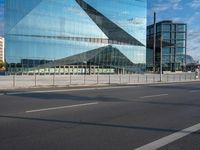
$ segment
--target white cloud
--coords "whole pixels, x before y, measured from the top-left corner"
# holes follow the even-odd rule
[[[171,7],[175,10],[182,9],[181,5],[180,7],[180,2],[183,0],[169,0],[170,4],[171,2]]]
[[[194,8],[200,8],[200,0],[193,0],[190,4],[191,7]]]
[[[158,12],[162,12],[170,9],[174,10],[178,10],[183,9],[181,5],[180,4],[182,0],[166,0],[168,1],[164,0],[158,0],[157,3],[154,4],[153,8],[151,8],[152,13],[154,11],[160,13]]]
[[[146,24],[146,18],[144,17],[136,17],[134,18],[128,19],[129,23],[136,25]]]
[[[188,54],[194,57],[195,60],[200,60],[200,43],[199,45],[200,41],[200,29],[196,30],[192,30],[188,32],[188,44],[187,46]]]
[[[200,16],[200,12],[195,12],[189,16],[184,18],[180,18],[180,21],[177,17],[177,22],[182,22],[187,23],[188,27],[189,28],[198,30],[199,26],[196,24],[199,24]],[[174,18],[173,19],[174,21]],[[176,21],[176,18],[175,19]]]

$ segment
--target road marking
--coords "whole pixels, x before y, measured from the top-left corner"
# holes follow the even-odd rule
[[[90,103],[78,104],[74,105],[62,106],[57,107],[45,108],[41,109],[33,110],[26,111],[26,113],[30,113],[39,112],[46,111],[55,110],[68,108],[79,107],[83,106],[96,105],[99,103],[97,102],[92,102],[94,103]]]
[[[89,88],[85,88],[79,89],[81,88],[77,89],[71,89],[55,90],[39,91],[29,91],[25,92],[27,91],[23,92],[12,92],[4,94],[5,95],[14,95],[29,94],[36,94],[45,93],[49,93],[64,92],[79,91],[83,91],[94,90],[98,90],[111,89],[115,89],[126,88],[130,88],[141,87],[139,86],[118,86],[116,87],[101,87]]]
[[[139,97],[142,99],[155,97],[168,96],[170,94],[160,94],[158,95],[154,95]]]
[[[200,130],[200,123],[198,124],[197,124],[188,128],[184,129],[180,131],[176,132],[175,133],[168,136],[162,138],[153,142],[143,146],[136,149],[134,150],[153,150],[158,149],[177,140],[178,140],[188,135],[198,131]]]
[[[192,90],[188,92],[193,93],[200,92],[200,90]]]

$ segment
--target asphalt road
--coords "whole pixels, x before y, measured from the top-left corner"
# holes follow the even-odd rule
[[[200,150],[200,82],[193,82],[189,83],[184,83],[160,85],[138,86],[131,86],[108,88],[95,89],[91,88],[82,90],[76,89],[72,90],[66,89],[49,89],[47,90],[37,89],[33,91],[14,91],[0,92],[0,150],[134,150],[132,149],[145,150],[157,149],[166,150]]]

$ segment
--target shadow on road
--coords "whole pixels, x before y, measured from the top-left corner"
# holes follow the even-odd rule
[[[93,101],[110,102],[122,102],[126,101],[119,98],[106,96],[97,95],[93,96],[92,96],[75,95],[69,94],[53,93],[34,93],[32,94],[25,94],[9,95],[10,96],[18,97],[31,98],[33,101],[33,99],[44,100],[63,100],[68,101],[66,100],[72,101],[70,100],[75,101]],[[90,95],[92,94],[87,94]]]
[[[189,84],[186,86],[184,86],[180,84],[181,85],[162,85],[160,86],[156,85],[158,86],[153,86],[153,85],[149,87],[152,88],[160,89],[164,90],[162,89],[171,90],[188,90],[186,91],[191,90],[200,90],[200,83],[199,85],[200,82],[197,83],[199,84],[195,84],[191,85]]]
[[[35,121],[46,122],[53,123],[70,124],[86,126],[93,126],[100,127],[117,128],[128,129],[139,130],[143,130],[153,132],[165,132],[172,133],[176,132],[189,133],[197,135],[200,135],[200,131],[198,132],[192,133],[188,131],[183,131],[176,129],[172,129],[156,128],[148,127],[136,126],[128,125],[112,124],[102,123],[88,122],[80,121],[62,120],[50,119],[38,118],[26,117],[14,116],[4,115],[0,115],[0,118],[15,119],[23,120],[28,121]]]
[[[186,107],[184,106],[193,107],[200,107],[200,104],[196,104],[182,103],[168,102],[160,102],[146,101],[135,101],[133,102],[140,103],[149,104],[158,105],[162,105],[177,106],[183,106]]]

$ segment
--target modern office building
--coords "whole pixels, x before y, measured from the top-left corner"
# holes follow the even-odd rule
[[[147,69],[152,71],[155,66],[155,71],[157,71],[160,69],[161,55],[162,53],[162,62],[163,70],[168,71],[179,71],[183,70],[186,65],[186,57],[187,29],[187,25],[183,23],[176,23],[172,21],[168,20],[167,20],[156,23],[156,28],[154,28],[154,24],[147,26]],[[155,54],[154,51],[154,30],[156,31],[155,34],[156,39],[155,44]],[[161,50],[162,48],[162,52],[161,54]],[[162,45],[161,43],[162,40]]]
[[[101,73],[108,72],[116,73],[125,72],[134,72],[140,69],[139,67],[146,65],[146,24],[147,2],[142,0],[73,0],[35,0],[31,1],[19,0],[5,0],[5,37],[6,41],[5,45],[6,49],[6,61],[9,67],[8,70],[13,71],[33,70],[40,68],[44,68],[47,70],[52,70],[52,68],[61,68],[62,72],[72,68],[80,68],[76,70],[87,68],[93,68],[95,72],[101,68]],[[106,71],[109,67],[110,71]]]
[[[4,62],[4,38],[2,37],[0,37],[0,61]]]

